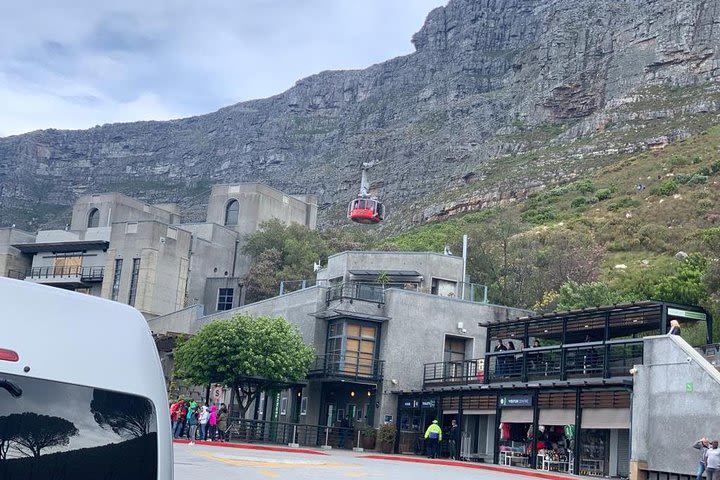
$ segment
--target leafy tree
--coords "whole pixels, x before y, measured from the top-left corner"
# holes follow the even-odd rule
[[[139,438],[149,433],[152,425],[153,411],[152,405],[146,400],[142,398],[109,391],[95,389],[91,403],[91,412],[94,416],[95,421],[103,428],[108,427],[119,436],[135,438]]]
[[[252,317],[245,315],[237,315],[230,319],[215,321],[206,325],[195,335],[177,347],[174,352],[175,368],[178,376],[198,385],[206,385],[212,383],[222,383],[233,390],[243,418],[254,400],[258,399],[261,392],[281,388],[289,383],[304,379],[314,358],[314,349],[304,343],[302,337],[295,327],[281,317]]]
[[[706,301],[709,297],[709,293],[704,280],[707,270],[707,260],[700,254],[694,253],[689,256],[679,268],[676,275],[669,276],[662,278],[656,286],[654,292],[654,297],[659,300],[692,305],[699,305]]]
[[[16,414],[14,415],[4,416],[0,417],[0,460],[6,458],[11,443],[17,434],[20,416]]]
[[[631,300],[618,291],[611,288],[606,283],[600,282],[579,283],[572,281],[568,281],[560,287],[557,308],[560,310],[570,310],[622,303]]]
[[[78,430],[73,423],[65,419],[58,417],[38,414],[30,412],[19,414],[12,414],[3,418],[1,427],[9,427],[12,435],[10,441],[14,442],[16,449],[26,456],[40,457],[41,450],[50,447],[68,445],[70,437],[77,435]]]
[[[298,280],[314,278],[313,266],[315,262],[326,262],[329,251],[327,243],[318,232],[298,224],[286,225],[275,218],[261,224],[259,230],[246,237],[246,243],[243,248],[243,253],[253,257],[247,284],[248,291],[245,299],[250,302],[257,301],[277,295],[280,281],[285,280]]]

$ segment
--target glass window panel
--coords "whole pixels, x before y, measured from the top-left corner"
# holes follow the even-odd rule
[[[348,324],[347,327],[347,337],[356,337],[356,338],[360,336],[361,327],[357,324]]]
[[[0,433],[14,432],[3,448],[4,459],[0,461],[1,476],[7,479],[66,480],[106,478],[152,480],[157,479],[157,416],[152,403],[143,397],[94,388],[1,373],[0,378],[13,386],[21,395],[10,395],[10,388],[0,388]]]

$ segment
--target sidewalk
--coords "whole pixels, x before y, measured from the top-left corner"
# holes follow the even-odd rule
[[[521,476],[549,480],[564,480],[585,478],[571,475],[553,472],[540,471],[522,468],[511,467],[489,464],[441,459],[429,459],[422,457],[399,455],[375,454],[362,455],[362,458],[391,461],[405,462],[447,466],[490,471],[505,473]]]
[[[316,455],[327,455],[327,453],[318,449],[288,447],[277,445],[260,444],[238,443],[231,442],[205,441],[198,440],[194,444],[223,448],[246,449],[250,450],[269,451],[292,453],[296,453]],[[182,444],[190,444],[189,440],[183,438],[181,439],[173,439],[173,443]]]

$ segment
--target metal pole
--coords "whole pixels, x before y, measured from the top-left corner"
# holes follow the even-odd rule
[[[357,448],[360,448],[360,440],[361,432],[362,431],[358,430],[357,441]]]
[[[463,265],[462,288],[461,299],[464,300],[465,298],[465,293],[466,273],[467,259],[467,255],[468,235],[464,234],[463,237]]]
[[[484,285],[483,303],[488,303],[488,286],[486,285]]]
[[[279,295],[282,296],[284,292],[284,281],[281,281],[280,284],[280,288]]]

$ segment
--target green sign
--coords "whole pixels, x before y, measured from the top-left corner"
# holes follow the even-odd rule
[[[674,308],[668,308],[668,315],[678,317],[699,320],[703,321],[707,319],[707,315],[704,313],[692,311],[683,310]]]
[[[689,393],[694,391],[694,387],[693,383],[686,383],[686,392],[688,392]]]

